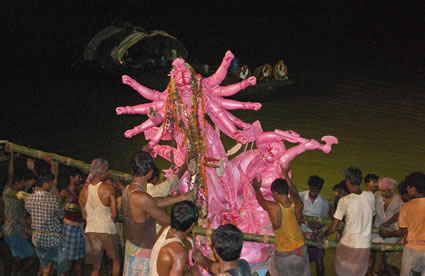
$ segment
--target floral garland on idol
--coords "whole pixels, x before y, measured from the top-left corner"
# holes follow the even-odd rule
[[[197,195],[197,201],[196,203],[200,210],[200,214],[198,222],[199,225],[210,228],[210,222],[208,218],[208,204],[207,167],[214,167],[215,165],[206,163],[215,159],[206,157],[206,133],[205,129],[206,125],[204,101],[202,84],[200,75],[196,75],[195,71],[189,64],[185,63],[185,67],[189,69],[191,73],[191,84],[192,90],[191,107],[182,102],[175,84],[175,80],[173,75],[170,76],[170,81],[168,85],[168,92],[165,109],[168,114],[162,125],[162,137],[166,130],[171,130],[170,133],[174,134],[175,126],[179,132],[183,134],[183,139],[180,147],[186,146],[188,152],[196,151],[195,159],[188,163],[188,170],[190,174],[189,179],[189,190],[194,190],[195,195]],[[173,158],[171,155],[171,161],[173,164]],[[173,136],[172,141],[176,141]],[[173,66],[173,70],[177,69]]]

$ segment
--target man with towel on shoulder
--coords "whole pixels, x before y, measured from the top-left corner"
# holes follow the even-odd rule
[[[375,203],[376,215],[374,221],[374,226],[378,228],[388,228],[392,230],[398,229],[398,222],[399,212],[403,202],[399,194],[394,193],[394,189],[397,184],[396,180],[387,177],[379,179],[378,184],[379,191],[375,195]],[[371,238],[372,243],[381,243],[394,244],[399,241],[399,237],[389,237],[384,239],[378,234],[372,234]],[[375,272],[376,251],[371,251],[368,270],[369,275],[373,275]],[[380,267],[382,271],[386,262],[386,258],[389,253],[384,252],[381,257],[382,263]]]
[[[93,265],[91,276],[99,275],[99,271],[101,266],[104,251],[106,251],[108,257],[112,259],[113,264],[112,271],[112,276],[118,276],[120,272],[120,254],[119,256],[120,241],[114,221],[118,214],[116,196],[116,190],[112,185],[102,182],[111,177],[110,173],[110,169],[108,161],[101,159],[96,159],[92,161],[91,168],[84,187],[81,191],[79,197],[79,201],[83,217],[87,222],[85,231],[86,235],[86,263]]]

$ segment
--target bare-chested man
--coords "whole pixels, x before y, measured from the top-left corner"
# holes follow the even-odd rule
[[[120,261],[119,252],[120,242],[114,220],[117,216],[117,212],[116,189],[110,184],[103,182],[110,177],[110,170],[108,162],[102,159],[96,159],[92,161],[90,172],[85,186],[81,191],[79,197],[81,212],[87,223],[86,228],[86,263],[94,265],[90,276],[98,276],[101,265],[104,251],[106,251],[108,257],[112,259],[113,265],[112,272],[113,276],[118,276],[120,271]]]
[[[166,276],[171,275],[180,276],[184,275],[187,270],[187,266],[189,258],[188,250],[184,247],[184,241],[195,225],[198,218],[198,208],[192,201],[183,201],[174,205],[171,212],[171,226],[163,227],[155,244],[152,251],[149,267],[149,276]],[[197,269],[195,266],[193,269]]]
[[[133,180],[125,189],[122,196],[122,203],[123,213],[125,217],[128,233],[128,239],[126,243],[126,250],[123,275],[147,275],[149,268],[149,262],[151,251],[153,247],[156,234],[156,222],[165,225],[170,224],[170,217],[162,208],[184,200],[193,200],[193,193],[188,193],[175,196],[153,198],[147,191],[147,183],[152,182],[153,172],[157,169],[153,159],[149,152],[141,151],[135,154],[131,161],[131,168],[133,175]],[[179,172],[179,177],[183,174]]]

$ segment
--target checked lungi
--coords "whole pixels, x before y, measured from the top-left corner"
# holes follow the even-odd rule
[[[127,239],[125,250],[125,258],[124,265],[123,276],[129,276],[148,275],[149,271],[149,264],[151,252],[151,249],[145,249],[138,247],[132,243]]]
[[[287,252],[285,251],[275,251],[274,256],[272,256],[269,265],[269,271],[272,276],[279,275],[291,276],[295,275],[304,276],[311,276],[310,265],[309,258],[308,260],[307,246],[303,244],[303,246],[292,251]]]
[[[85,258],[85,245],[84,236],[82,228],[82,224],[71,221],[67,219],[64,219],[63,229],[63,233],[64,239],[63,241],[66,255],[68,260],[77,260]]]
[[[308,249],[307,250],[310,263],[324,257],[325,253],[325,250],[321,248],[315,247],[308,247]],[[318,234],[314,232],[304,232],[303,235],[305,239],[309,239],[315,241],[319,240],[318,239]]]

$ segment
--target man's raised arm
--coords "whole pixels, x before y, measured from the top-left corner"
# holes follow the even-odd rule
[[[288,184],[289,193],[291,196],[293,200],[295,207],[295,213],[298,223],[301,224],[302,222],[303,203],[300,197],[295,185],[293,183],[288,174],[289,170],[290,170],[289,167],[285,167],[281,166],[281,169],[284,177]]]

